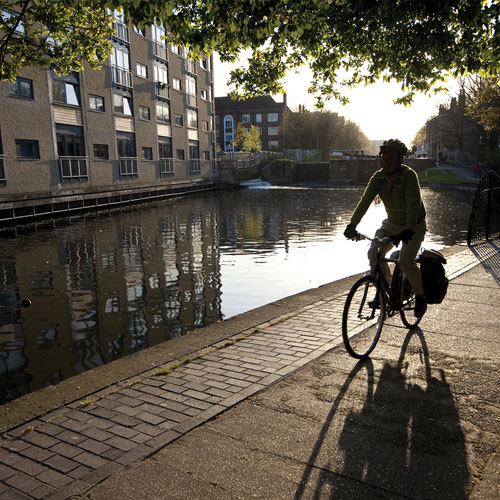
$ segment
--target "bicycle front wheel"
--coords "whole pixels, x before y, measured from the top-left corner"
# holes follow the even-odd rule
[[[401,272],[400,297],[400,302],[401,306],[400,311],[401,320],[406,327],[411,329],[417,326],[421,319],[421,317],[417,317],[414,315],[415,303],[415,295],[411,285],[405,275]]]
[[[379,340],[385,318],[385,295],[377,286],[373,276],[368,275],[359,279],[352,287],[347,297],[344,308],[342,322],[342,329],[343,339],[346,349],[350,355],[356,358],[363,358],[368,356],[373,350]]]

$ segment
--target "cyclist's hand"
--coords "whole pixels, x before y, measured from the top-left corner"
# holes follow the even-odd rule
[[[345,228],[344,235],[347,239],[358,240],[359,240],[359,233],[356,231],[355,226],[356,225],[350,224]]]
[[[392,240],[395,245],[398,245],[400,241],[401,241],[406,244],[411,240],[414,235],[415,234],[413,230],[409,229],[406,229],[401,232],[392,236]]]

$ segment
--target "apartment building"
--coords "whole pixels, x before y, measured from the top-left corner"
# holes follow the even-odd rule
[[[220,150],[228,152],[234,150],[232,143],[234,139],[234,132],[239,122],[249,129],[251,125],[257,126],[261,139],[261,149],[266,150],[278,149],[279,145],[278,135],[284,112],[288,109],[287,104],[286,93],[283,97],[283,102],[277,102],[270,96],[265,96],[247,99],[241,101],[233,100],[228,96],[215,98],[216,115],[215,118],[216,138],[217,144]]]
[[[14,83],[0,82],[0,221],[119,203],[164,196],[172,193],[213,188],[216,175],[212,57],[204,57],[199,61],[189,60],[186,48],[169,45],[164,27],[156,25],[143,29],[125,23],[119,14],[115,14],[112,54],[99,71],[88,70],[59,77],[54,71],[35,68],[24,69]]]

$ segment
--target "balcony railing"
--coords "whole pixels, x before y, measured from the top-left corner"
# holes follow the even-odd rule
[[[113,36],[115,38],[119,40],[124,42],[129,43],[129,36],[128,27],[124,24],[122,23],[117,21],[113,21],[112,25],[115,32]]]
[[[173,175],[174,173],[174,159],[172,158],[161,158],[159,161],[159,167],[160,175],[168,176],[169,175]]]
[[[191,60],[185,59],[184,64],[186,73],[187,72],[196,75],[196,62]]]
[[[186,94],[186,105],[190,107],[197,107],[197,96],[195,95]]]
[[[156,96],[161,98],[170,99],[170,88],[168,84],[157,82],[156,85]]]
[[[189,162],[189,171],[190,175],[199,175],[201,172],[201,166],[200,159],[190,159]]]
[[[113,76],[113,81],[114,85],[117,85],[129,88],[132,88],[132,74],[130,70],[116,66],[112,66]]]
[[[164,61],[168,61],[168,54],[167,47],[162,43],[155,41],[153,41],[153,53],[156,58]]]
[[[137,157],[123,157],[119,159],[120,177],[138,177],[137,161]]]
[[[69,156],[65,157],[59,157],[60,170],[62,182],[79,182],[88,180],[87,157],[78,156]]]
[[[1,156],[0,157],[0,185],[2,185],[2,186],[6,185],[6,177],[5,172],[4,159],[3,155]]]

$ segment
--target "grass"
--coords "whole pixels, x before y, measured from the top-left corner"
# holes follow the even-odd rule
[[[452,172],[442,169],[435,168],[431,168],[419,173],[419,178],[421,181],[430,182],[454,184],[473,183],[477,183],[477,179],[467,179],[458,176]]]

